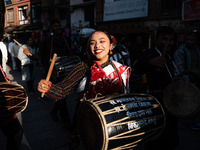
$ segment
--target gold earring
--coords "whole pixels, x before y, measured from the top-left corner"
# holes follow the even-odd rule
[[[111,56],[113,54],[112,50],[110,50],[109,53]]]

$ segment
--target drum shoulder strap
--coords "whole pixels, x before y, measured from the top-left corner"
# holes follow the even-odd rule
[[[87,77],[85,87],[83,93],[86,93],[87,89],[88,90],[91,76],[91,73],[89,69],[86,73],[86,79]]]

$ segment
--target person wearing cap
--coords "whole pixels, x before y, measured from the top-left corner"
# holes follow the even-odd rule
[[[50,36],[46,37],[41,43],[39,47],[38,53],[39,53],[41,64],[43,67],[45,72],[45,76],[47,76],[47,75],[52,58],[55,52],[57,55],[57,57],[67,56],[71,56],[72,54],[71,50],[70,41],[63,33],[64,30],[62,29],[61,24],[59,20],[52,20],[49,27],[50,32]],[[59,121],[59,118],[61,118],[61,120],[64,125],[64,127],[69,128],[70,126],[70,122],[68,109],[66,101],[66,98],[61,99],[63,100],[57,101],[56,101],[54,106],[52,109],[50,114],[51,114],[53,120],[55,121]],[[60,81],[52,75],[50,79],[52,83],[56,83],[60,82]],[[48,101],[50,100],[46,97],[42,97],[44,98],[39,98],[43,101]],[[58,116],[60,113],[60,117]]]

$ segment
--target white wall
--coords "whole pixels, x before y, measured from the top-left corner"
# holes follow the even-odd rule
[[[71,13],[71,24],[78,23],[79,23],[79,21],[80,19],[83,23],[84,19],[84,10],[80,9],[75,9],[73,13]]]

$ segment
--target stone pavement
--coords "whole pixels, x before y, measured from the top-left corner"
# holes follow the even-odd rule
[[[65,128],[61,122],[54,122],[50,115],[50,110],[54,105],[55,101],[49,101],[47,102],[39,100],[40,95],[37,91],[33,94],[28,94],[29,99],[27,108],[23,112],[18,114],[18,118],[21,120],[24,130],[24,136],[21,150],[68,150],[68,139],[69,131]],[[190,120],[182,120],[184,127],[183,129],[179,129],[180,145],[174,150],[200,150],[200,131],[195,131],[190,128]],[[9,67],[8,68],[7,75],[11,78],[12,82],[16,82],[20,84],[26,88],[26,86],[21,80],[21,76],[20,72],[15,71],[11,71]],[[75,104],[71,101],[78,95],[74,93],[68,97],[68,102],[69,110],[72,114],[74,110],[73,108]],[[0,150],[5,150],[5,142],[6,144],[5,138],[0,131]],[[38,76],[36,80],[36,84],[34,86],[36,90],[37,84],[41,77],[41,72],[42,71],[38,70]]]

